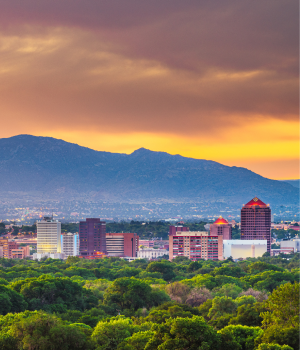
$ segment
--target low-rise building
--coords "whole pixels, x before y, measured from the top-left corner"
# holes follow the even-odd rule
[[[106,233],[106,247],[107,255],[110,256],[137,257],[137,253],[139,249],[139,236],[135,233]]]
[[[139,245],[142,246],[150,248],[154,246],[154,241],[152,240],[139,240]]]
[[[154,259],[165,255],[169,255],[168,251],[165,249],[160,249],[146,248],[142,248],[144,249],[140,249],[137,253],[137,257],[141,259]]]
[[[300,250],[300,239],[293,239],[291,240],[285,241],[281,241],[280,243],[280,247],[281,249],[292,248],[294,252],[299,252]]]
[[[3,257],[8,259],[12,258],[12,250],[18,249],[19,247],[19,246],[15,241],[11,241],[7,240],[3,245]]]
[[[223,240],[224,250],[224,258],[226,259],[230,257],[234,259],[241,259],[239,258],[245,259],[249,257],[257,258],[262,256],[267,250],[267,240]]]
[[[36,260],[40,260],[45,257],[55,259],[64,259],[65,257],[66,256],[62,253],[33,253],[33,260],[38,259]]]
[[[23,259],[29,256],[30,256],[30,247],[28,246],[22,246],[24,247],[20,247],[17,249],[12,249],[11,252],[11,258],[14,259]]]

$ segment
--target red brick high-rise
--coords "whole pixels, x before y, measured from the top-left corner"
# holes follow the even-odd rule
[[[80,221],[79,226],[79,239],[80,243],[79,248],[79,254],[84,257],[85,256],[91,256],[96,254],[96,252],[101,252],[106,253],[106,223],[99,220],[99,218],[87,218],[86,221]]]
[[[267,250],[270,254],[271,250],[271,210],[269,206],[264,203],[256,197],[242,207],[241,212],[241,240],[267,240]]]
[[[217,235],[221,235],[223,236],[223,240],[231,240],[232,232],[232,225],[228,223],[228,221],[220,216],[214,223],[210,225],[210,235],[212,236]]]

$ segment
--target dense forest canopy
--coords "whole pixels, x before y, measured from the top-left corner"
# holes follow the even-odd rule
[[[166,260],[153,261],[137,260],[131,262],[118,258],[108,258],[96,260],[85,260],[70,256],[66,261],[47,259],[41,261],[0,259],[0,349],[86,349],[162,350],[173,349],[223,349],[260,350],[299,349],[299,253],[274,257],[250,258],[236,262],[229,259],[222,261],[203,260],[192,262],[184,257],[178,257],[171,262]]]

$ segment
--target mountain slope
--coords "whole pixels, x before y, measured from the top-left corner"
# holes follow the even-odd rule
[[[161,200],[184,201],[204,200],[209,201],[222,200],[237,203],[244,203],[256,195],[271,204],[289,203],[294,204],[298,203],[298,194],[294,187],[284,182],[267,179],[244,168],[226,166],[216,162],[183,157],[162,152],[155,152],[142,148],[135,151],[131,155],[96,151],[60,140],[47,137],[37,137],[29,135],[19,135],[14,137],[0,139],[0,191],[5,192],[11,191],[15,192],[38,193],[49,196],[68,199],[69,193],[81,195],[85,193],[95,199],[117,200],[124,201],[131,200],[154,201]]]

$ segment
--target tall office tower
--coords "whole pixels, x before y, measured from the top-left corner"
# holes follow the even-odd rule
[[[223,236],[223,240],[230,240],[232,236],[232,225],[228,223],[229,222],[220,216],[214,223],[210,225],[210,235],[221,235]]]
[[[79,254],[79,235],[76,233],[69,233],[71,232],[64,234],[61,235],[61,241],[62,251],[64,254],[66,259],[69,256],[78,256]]]
[[[174,234],[169,236],[169,260],[171,260],[178,256],[185,256],[194,261],[201,259],[210,260],[223,260],[223,236],[216,234],[212,236],[206,231],[178,231]]]
[[[37,227],[37,254],[52,254],[61,253],[61,223],[58,221],[50,217],[45,217],[36,223]]]
[[[96,255],[96,252],[101,252],[106,253],[106,223],[99,220],[99,218],[87,218],[86,221],[80,221],[79,226],[79,237],[80,243],[79,248],[79,252],[81,256],[89,256]]]
[[[137,257],[137,252],[139,249],[139,236],[135,233],[106,233],[106,246],[108,256],[112,256]]]
[[[271,210],[269,206],[264,203],[256,197],[242,207],[241,212],[241,240],[267,240],[267,252],[271,253]]]
[[[176,226],[173,225],[169,226],[169,236],[175,235],[177,231],[178,232],[182,231],[184,232],[189,231],[189,227],[185,227],[180,225],[181,226]]]

